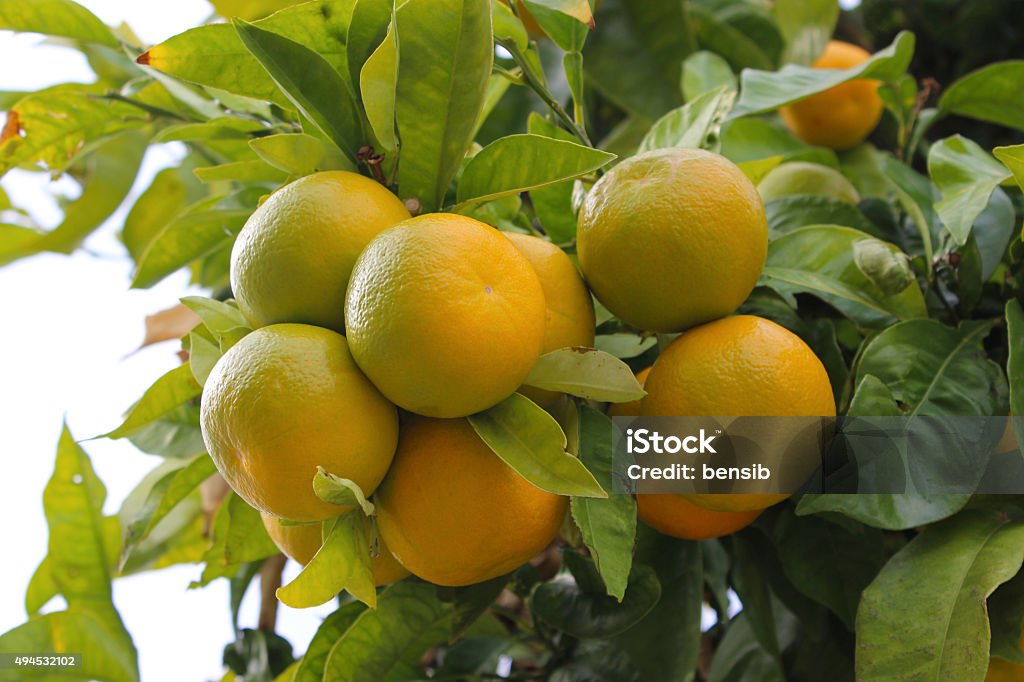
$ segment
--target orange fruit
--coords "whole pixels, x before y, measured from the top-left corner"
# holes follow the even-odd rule
[[[527,259],[537,275],[543,290],[545,301],[545,316],[544,337],[541,354],[567,347],[593,347],[595,337],[595,315],[592,298],[581,276],[572,261],[560,248],[548,241],[537,237],[513,233],[505,233],[519,252]],[[519,392],[545,408],[551,407],[562,394],[529,387],[520,387]]]
[[[654,529],[664,534],[683,539],[694,540],[704,540],[729,535],[751,524],[761,513],[762,509],[734,512],[709,510],[688,501],[683,495],[667,494],[640,494],[636,496],[638,517]]]
[[[810,144],[840,150],[852,148],[864,140],[876,127],[881,117],[884,105],[877,91],[879,80],[857,79],[839,85],[779,109],[782,119],[794,136]],[[856,45],[834,40],[828,43],[824,51],[811,66],[817,69],[846,69],[859,65],[871,57],[870,53]]]
[[[275,544],[285,555],[303,565],[307,565],[321,548],[323,528],[321,523],[297,525],[283,525],[277,517],[261,512],[262,520],[268,534]],[[376,586],[390,584],[409,574],[397,561],[381,540],[379,541],[379,554],[371,559],[371,569]]]
[[[756,316],[737,315],[712,322],[687,331],[672,342],[659,357],[645,383],[647,394],[641,402],[641,413],[646,416],[815,416],[830,417],[835,415],[835,401],[826,370],[810,348],[797,336],[774,322]],[[718,511],[749,511],[764,508],[789,497],[783,494],[705,494],[686,496],[691,503]]]
[[[432,417],[461,417],[487,409],[511,395],[522,384],[538,358],[544,341],[546,308],[542,286],[529,262],[500,231],[473,219],[455,214],[427,214],[403,222],[373,239],[354,267],[346,301],[347,338],[355,361],[387,398],[409,411]]]
[[[584,276],[599,300],[618,318],[638,328],[662,332],[678,331],[734,312],[751,292],[761,274],[767,251],[767,223],[764,207],[756,188],[737,166],[720,155],[697,149],[659,149],[628,158],[602,177],[587,195],[579,215],[577,249]]]
[[[256,327],[288,322],[310,324],[344,332],[344,298],[351,270],[359,254],[377,233],[411,216],[403,203],[380,183],[355,173],[343,171],[329,171],[306,176],[274,192],[251,216],[239,234],[232,250],[230,276],[232,289],[243,314]]]
[[[372,494],[388,470],[398,441],[398,412],[359,370],[350,354],[344,337],[330,330],[300,324],[282,324],[261,328],[245,336],[219,359],[208,378],[202,394],[200,419],[206,447],[224,478],[235,492],[258,510],[295,521],[319,521],[336,516],[345,509],[320,500],[313,492],[312,482],[318,466],[357,483],[366,495]]]
[[[466,419],[443,420],[415,418],[403,426],[394,465],[375,496],[380,535],[402,565],[418,577],[440,585],[459,586],[485,581],[512,571],[545,548],[557,534],[568,505],[568,498],[540,490],[508,466],[482,441]]]
[[[637,400],[624,403],[610,403],[606,412],[609,417],[622,417],[639,416],[641,408],[641,400]],[[642,370],[636,374],[636,378],[641,387],[644,387],[647,378],[652,368],[649,367]]]

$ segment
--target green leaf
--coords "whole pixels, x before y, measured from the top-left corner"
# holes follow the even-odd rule
[[[531,6],[545,8],[558,12],[575,19],[582,24],[591,28],[595,25],[590,3],[586,0],[530,0],[526,3]]]
[[[199,296],[191,296],[180,299],[182,303],[198,315],[207,329],[220,341],[225,337],[231,337],[236,341],[253,329],[233,300],[226,302]]]
[[[1017,129],[1024,130],[1024,111],[1020,109],[1018,95],[1024,87],[1024,60],[1013,60],[989,64],[958,79],[947,89],[939,100],[938,106],[941,112],[964,116]]]
[[[572,516],[603,580],[607,593],[621,602],[624,597],[633,560],[632,553],[636,531],[636,504],[632,495],[610,495],[608,499],[572,498],[570,505]],[[608,417],[583,404],[579,413],[579,457],[607,492],[613,491],[612,462],[612,423]]]
[[[996,147],[992,153],[1010,170],[1018,186],[1024,189],[1024,144],[1020,145]]]
[[[935,209],[958,245],[965,245],[975,221],[987,205],[994,189],[1011,175],[1006,168],[974,142],[959,135],[955,135],[933,144],[928,153],[928,169],[930,177],[942,195],[942,199],[935,204]]]
[[[595,25],[588,0],[571,0],[567,2],[560,0],[522,0],[523,4],[546,35],[562,50],[578,57],[589,33],[588,29]],[[566,5],[575,5],[576,15],[572,15],[573,8],[567,8]],[[560,8],[552,7],[560,4]]]
[[[212,183],[229,181],[267,183],[277,185],[281,184],[287,179],[287,175],[279,169],[259,159],[231,162],[213,166],[196,168],[194,172],[203,183]]]
[[[767,112],[857,78],[874,79],[891,82],[905,73],[914,51],[914,35],[905,31],[897,35],[892,44],[876,53],[868,60],[856,66],[843,70],[817,69],[791,64],[785,66],[777,72],[751,69],[745,71],[741,76],[740,97],[731,116],[735,118]]]
[[[259,512],[236,494],[227,498],[223,503],[227,510],[228,521],[226,535],[224,539],[223,558],[226,565],[234,565],[261,560],[280,552],[267,533]]]
[[[890,327],[874,338],[864,347],[857,368],[855,381],[857,385],[869,374],[890,388],[894,398],[904,405],[903,415],[910,416],[972,415],[977,416],[1006,415],[1007,382],[1000,367],[985,356],[983,342],[992,330],[992,323],[979,321],[964,322],[957,328],[948,327],[935,320],[920,319],[900,323]]]
[[[379,594],[376,610],[365,610],[334,644],[324,669],[324,678],[337,682],[374,682],[418,679],[421,675],[419,661],[426,650],[445,639],[450,627],[450,609],[436,598],[434,588],[428,584],[403,581],[390,586]]]
[[[494,578],[484,582],[462,587],[453,588],[452,611],[452,629],[448,641],[454,642],[461,638],[466,632],[494,603],[509,582],[509,575]]]
[[[985,600],[997,586],[1015,576],[1024,559],[1024,525],[1010,524],[993,512],[964,513],[943,524],[926,529],[891,559],[864,593],[857,615],[857,679],[887,679],[897,675],[906,679],[982,679],[988,664],[990,635]]]
[[[798,516],[835,512],[856,520],[871,527],[894,531],[907,530],[936,522],[954,515],[962,509],[970,499],[970,495],[953,495],[947,494],[929,495],[907,494],[808,494],[801,497],[797,507]],[[878,386],[884,388],[884,384],[878,382]]]
[[[607,638],[624,632],[644,618],[654,608],[661,596],[661,587],[653,569],[645,565],[636,565],[631,572],[624,599],[619,600],[606,594],[594,563],[567,549],[562,555],[569,571],[563,571],[553,579],[539,585],[530,596],[528,603],[535,617],[574,637],[581,638]],[[592,587],[598,587],[600,591],[594,591]]]
[[[608,353],[598,350],[582,348],[564,348],[541,355],[525,382],[526,385],[551,391],[561,392],[592,400],[615,402],[628,402],[641,399],[646,394],[627,365]]]
[[[753,184],[757,184],[769,173],[775,168],[779,166],[783,159],[781,155],[767,157],[763,159],[745,161],[737,164],[740,169]],[[829,221],[814,221],[819,223]]]
[[[765,208],[768,219],[770,236],[774,237],[789,233],[801,228],[817,225],[836,225],[854,228],[871,236],[881,236],[880,231],[866,216],[848,202],[830,197],[802,194],[779,198],[766,202]]]
[[[781,678],[777,658],[767,651],[757,639],[753,631],[752,618],[746,613],[742,612],[729,622],[729,628],[718,647],[709,670],[709,682],[729,682],[733,680],[748,680],[760,682],[778,682]]]
[[[608,496],[581,461],[566,451],[566,437],[560,426],[548,413],[520,394],[514,394],[501,403],[485,411],[468,417],[470,423],[481,438],[506,464],[537,487],[554,494],[604,498]]]
[[[535,188],[529,192],[534,211],[546,234],[557,244],[566,244],[575,240],[577,219],[573,203],[573,192],[574,182],[568,181],[541,188]],[[527,120],[528,133],[573,142],[575,138],[569,133],[532,111]]]
[[[359,85],[361,72],[366,61],[378,46],[384,41],[393,17],[395,4],[392,0],[355,0],[345,40],[350,79],[365,106],[370,102],[366,93],[362,93]]]
[[[249,145],[258,156],[268,163],[292,175],[303,176],[327,170],[341,170],[354,171],[355,167],[351,161],[333,145],[319,138],[302,133],[273,135],[250,140]]]
[[[736,91],[738,87],[738,81],[727,61],[717,54],[712,52],[702,50],[689,55],[683,63],[682,84],[683,93],[687,101],[691,102],[706,93],[723,87],[731,91]]]
[[[657,121],[641,142],[638,151],[642,153],[649,150],[672,147],[681,148],[697,148],[704,147],[712,140],[717,141],[718,131],[735,98],[735,93],[722,86],[714,90],[704,93],[683,106],[668,113]]]
[[[759,160],[781,155],[783,161],[801,160],[815,162],[835,168],[839,168],[839,162],[834,151],[828,149],[813,147],[797,139],[777,123],[761,118],[730,119],[723,124],[721,134],[721,153],[735,163]]]
[[[890,186],[896,193],[901,207],[911,217],[920,237],[927,266],[931,272],[934,251],[933,236],[936,232],[937,217],[934,209],[933,196],[933,187],[929,180],[915,171],[906,164],[889,155],[884,155],[881,161],[881,169],[890,181]]]
[[[307,608],[327,603],[341,591],[346,590],[355,598],[373,608],[377,605],[377,597],[370,566],[370,543],[367,518],[360,510],[354,510],[337,518],[319,551],[297,576],[288,584],[276,590],[278,599],[292,608]]]
[[[189,367],[185,364],[172,369],[158,379],[154,383],[128,412],[124,421],[120,426],[101,437],[116,439],[124,438],[131,435],[142,427],[165,415],[177,407],[200,395],[202,389],[196,382]]]
[[[614,160],[615,155],[573,142],[536,135],[525,134],[503,137],[485,146],[467,165],[459,182],[458,201],[460,205],[470,202],[483,202],[518,194],[522,191],[544,187],[591,173]]]
[[[397,11],[398,38],[401,49],[396,105],[397,126],[402,147],[399,181],[400,196],[404,199],[417,198],[425,211],[434,211],[441,207],[450,182],[455,175],[472,140],[479,114],[483,106],[487,82],[491,73],[494,51],[492,42],[490,0],[410,0]]]
[[[189,365],[195,379],[203,387],[213,368],[223,353],[218,342],[205,327],[200,327],[191,331],[188,337]]]
[[[854,229],[840,226],[820,225],[794,230],[771,241],[763,274],[764,282],[781,293],[807,292],[822,298],[859,324],[870,327],[879,327],[891,324],[895,320],[904,320],[927,315],[920,287],[912,285],[896,294],[888,294],[873,282],[858,268],[854,258],[854,244],[873,237]],[[886,245],[894,253],[899,252],[895,246]]]
[[[653,336],[642,337],[636,334],[622,333],[605,334],[596,336],[595,343],[597,350],[602,351],[620,359],[627,359],[639,356],[657,344],[657,338]]]
[[[366,609],[362,603],[353,601],[343,605],[324,619],[309,644],[295,672],[291,682],[321,682],[324,678],[324,668],[331,649],[334,645],[355,622]]]
[[[152,238],[191,204],[203,198],[207,191],[192,172],[194,165],[190,156],[178,166],[161,170],[154,178],[149,186],[135,202],[125,220],[120,238],[135,262],[141,257]]]
[[[783,58],[786,63],[809,65],[822,53],[832,35],[839,16],[839,4],[830,0],[776,0],[773,7],[773,15],[785,40],[786,46]]]
[[[87,156],[78,160],[75,170],[82,172],[82,194],[66,207],[62,222],[53,230],[43,233],[18,234],[13,240],[9,238],[0,243],[0,265],[44,251],[70,253],[106,221],[120,205],[132,187],[148,143],[148,138],[139,131],[126,131],[108,139]]]
[[[353,481],[339,477],[327,471],[322,467],[318,466],[313,481],[313,488],[316,495],[322,500],[331,504],[349,508],[358,506],[366,516],[372,516],[375,512],[373,504],[368,501],[359,485]]]
[[[115,49],[119,48],[119,42],[110,28],[83,6],[70,0],[35,0],[31,2],[24,2],[20,0],[0,0],[0,29],[43,34],[107,46]]]
[[[772,69],[777,64],[770,47],[773,43],[778,44],[782,39],[777,27],[767,17],[754,10],[735,5],[720,14],[700,5],[694,4],[687,8],[697,40],[702,47],[724,57],[735,70],[755,69]],[[742,25],[737,25],[732,20],[741,18]]]
[[[233,26],[229,24],[213,23],[189,30],[151,48],[138,59],[138,63],[191,82],[224,90],[228,92],[289,107],[289,102],[258,60],[247,50]],[[299,42],[328,61],[338,73],[348,75],[345,40],[354,0],[317,0],[294,6],[255,23],[260,28],[277,33],[290,40]]]
[[[1012,300],[1007,302],[1005,312],[1007,324],[1009,356],[1007,362],[1007,373],[1009,380],[1010,409],[1014,415],[1020,416],[1024,415],[1024,311],[1019,300]]]
[[[362,131],[354,96],[349,85],[326,59],[303,44],[236,18],[234,25],[244,45],[263,66],[291,104],[322,133],[334,142],[341,151],[354,162],[355,153],[362,145]]]
[[[395,118],[398,75],[399,51],[398,37],[393,23],[388,29],[384,39],[366,60],[359,77],[360,89],[363,104],[370,127],[383,152],[392,152],[397,149],[396,126]]]
[[[193,400],[174,409],[147,425],[133,432],[128,438],[132,444],[144,452],[170,458],[189,458],[205,452],[205,446],[199,424],[199,407]],[[196,370],[194,364],[197,356],[191,355],[189,364],[195,376]]]

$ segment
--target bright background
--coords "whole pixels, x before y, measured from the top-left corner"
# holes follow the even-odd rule
[[[47,535],[41,493],[51,475],[57,441],[64,418],[78,441],[104,433],[118,425],[122,414],[160,374],[178,365],[176,341],[159,344],[135,353],[142,339],[144,316],[174,305],[181,296],[194,294],[183,272],[148,290],[130,290],[131,263],[115,235],[126,214],[120,210],[72,256],[44,254],[0,269],[0,453],[6,474],[0,477],[0,505],[5,551],[0,563],[0,633],[24,622],[23,590],[46,551]],[[148,682],[188,682],[220,679],[222,672],[222,647],[233,639],[226,581],[218,581],[202,590],[185,589],[200,574],[199,566],[181,566],[115,580],[113,598],[139,651],[142,679]],[[0,31],[0,90],[34,90],[61,82],[94,80],[84,58],[71,49],[42,44],[41,37]],[[212,11],[206,0],[145,1],[133,0],[78,0],[108,24],[127,23],[145,43],[154,44],[206,20]],[[159,458],[142,455],[127,442],[100,439],[83,444],[109,493],[104,512],[111,515],[142,476],[160,462]],[[42,227],[55,227],[61,217],[51,193],[73,195],[77,186],[69,180],[49,181],[45,175],[13,171],[1,183],[15,205],[28,210]],[[278,631],[301,651],[331,607],[299,611],[280,605]],[[150,149],[127,205],[149,184],[156,172],[182,154],[173,144]],[[255,627],[259,604],[253,589],[242,605],[240,626]],[[290,562],[284,580],[294,575],[297,566]],[[57,598],[45,610],[64,608]],[[843,0],[843,7],[854,7],[860,0]]]

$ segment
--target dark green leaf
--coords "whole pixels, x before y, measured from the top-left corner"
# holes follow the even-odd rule
[[[453,642],[461,638],[466,632],[487,610],[497,599],[509,582],[509,576],[505,575],[480,583],[464,587],[454,588],[454,597],[452,601],[452,630],[448,641]]]
[[[1024,416],[1024,311],[1019,300],[1012,300],[1007,302],[1005,312],[1008,334],[1009,357],[1007,363],[1007,373],[1009,380],[1009,399],[1011,412],[1018,416]]]

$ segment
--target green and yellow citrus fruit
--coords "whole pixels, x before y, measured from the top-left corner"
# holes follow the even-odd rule
[[[237,238],[231,254],[231,285],[241,311],[255,327],[290,322],[316,325],[344,332],[344,299],[351,270],[358,256],[370,241],[383,230],[411,216],[403,203],[382,185],[361,175],[344,171],[329,171],[306,176],[274,192],[251,216]]]
[[[641,413],[646,416],[813,416],[830,417],[835,415],[835,400],[826,370],[810,348],[796,335],[775,323],[756,316],[739,315],[718,320],[687,331],[672,342],[659,357],[645,383],[647,394],[641,402]],[[730,495],[707,494],[687,496],[690,502],[716,511],[749,511],[764,508],[785,499],[787,495]]]
[[[578,255],[585,278],[599,300],[620,319],[642,329],[663,332],[677,331],[733,313],[751,292],[763,268],[767,250],[767,223],[763,203],[756,189],[739,168],[720,155],[697,149],[659,149],[627,159],[601,178],[588,195],[580,211],[577,242]]]
[[[408,220],[382,233],[370,243],[358,260],[353,271],[346,302],[347,337],[356,362],[385,396],[401,407],[421,415],[449,418],[468,415],[487,409],[515,392],[535,364],[544,342],[546,309],[542,286],[529,262],[500,231],[470,218],[452,214],[427,214]]]
[[[313,492],[312,482],[318,466],[358,484],[369,496],[382,480],[392,461],[398,437],[397,409],[385,399],[356,366],[344,337],[332,331],[307,325],[283,324],[261,328],[244,337],[217,362],[206,382],[201,401],[201,429],[208,450],[222,475],[236,493],[257,509],[293,521],[316,521],[336,516],[342,508],[322,501]]]
[[[396,557],[411,573],[436,584],[456,586],[480,582],[508,573],[545,548],[556,535],[566,511],[569,499],[538,489],[509,467],[482,441],[466,419],[443,420],[415,418],[403,426],[398,450],[391,470],[375,496],[380,535]]]
[[[790,162],[777,167],[768,173],[756,187],[765,202],[793,195],[810,195],[827,197],[855,205],[860,201],[859,193],[849,180],[838,171],[827,166],[806,162]]]
[[[529,262],[538,276],[545,297],[546,309],[544,336],[541,352],[545,353],[567,347],[592,347],[595,339],[595,315],[592,298],[579,272],[566,253],[550,242],[537,237],[512,233],[505,233],[516,248]],[[519,391],[545,408],[551,406],[561,394],[523,386]]]
[[[284,525],[275,517],[265,513],[260,514],[268,534],[275,544],[285,555],[303,565],[307,565],[321,548],[323,529],[320,523],[297,525]],[[380,586],[392,583],[408,575],[408,571],[398,563],[381,540],[378,555],[371,559],[371,569],[376,585]]]
[[[704,540],[728,535],[738,531],[754,522],[763,510],[757,509],[746,511],[716,511],[704,508],[689,501],[682,495],[670,494],[638,494],[636,498],[638,517],[654,529],[664,534],[683,539],[694,540]]]
[[[883,110],[883,103],[877,91],[879,81],[867,79],[856,79],[839,85],[780,109],[780,114],[787,127],[798,138],[811,144],[843,151],[855,146],[864,140],[878,124]],[[855,45],[839,41],[830,41],[824,51],[812,65],[815,69],[846,69],[859,65],[871,57],[870,53]]]

